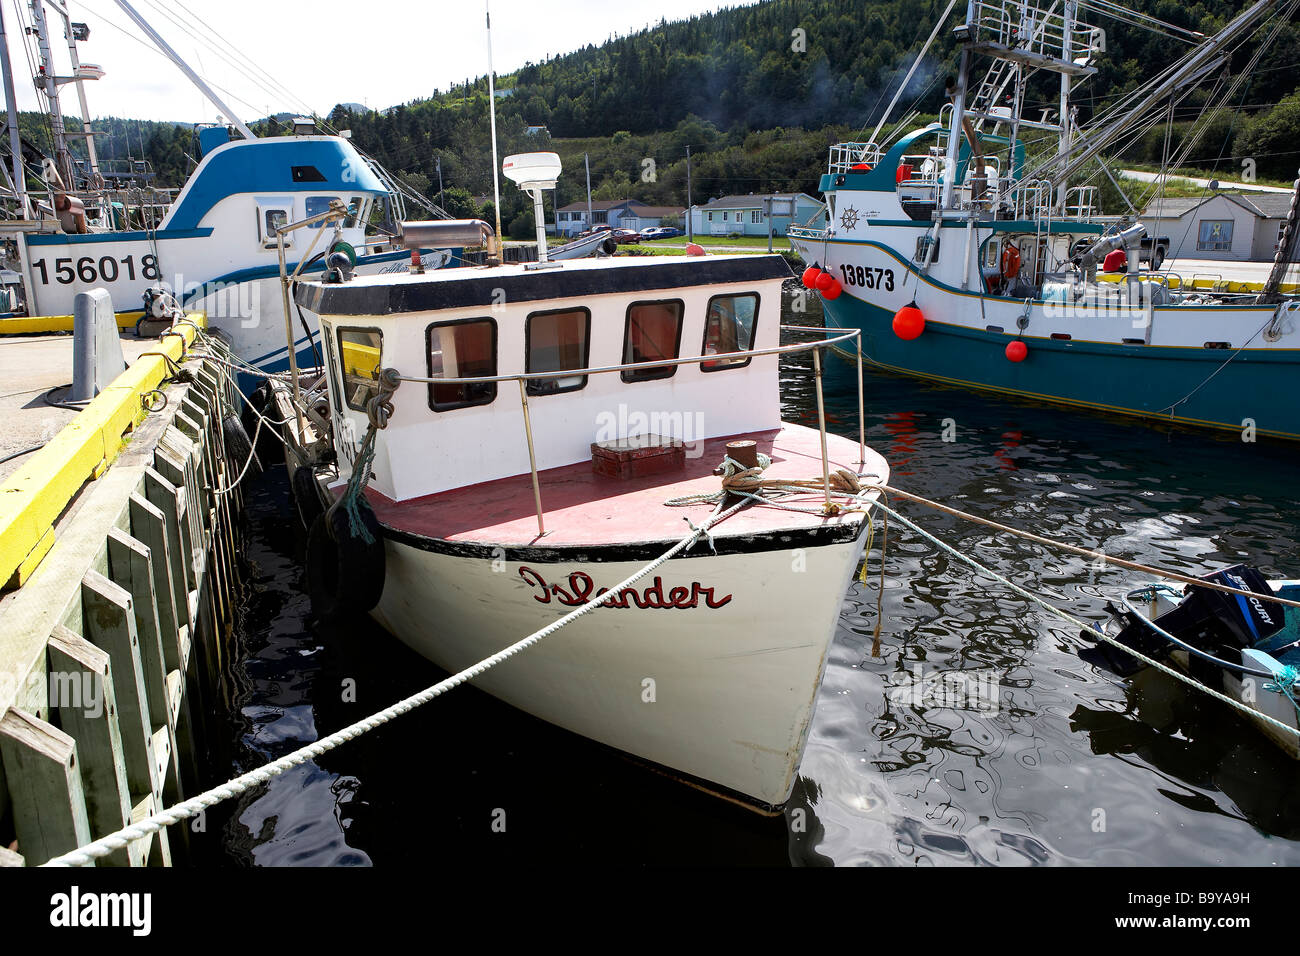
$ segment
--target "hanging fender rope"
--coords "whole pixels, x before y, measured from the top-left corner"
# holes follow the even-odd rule
[[[295,767],[317,758],[351,740],[379,727],[466,682],[538,643],[601,605],[695,544],[709,529],[750,503],[746,500],[724,510],[717,508],[711,516],[660,556],[619,583],[563,617],[483,660],[374,714],[274,761],[99,839],[47,861],[43,866],[86,866],[138,840],[199,813],[211,806],[244,793]]]

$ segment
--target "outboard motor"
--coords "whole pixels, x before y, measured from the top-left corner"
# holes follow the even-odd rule
[[[1286,626],[1283,605],[1260,599],[1189,585],[1184,598],[1176,607],[1155,618],[1154,624],[1189,645],[1228,662],[1242,663],[1242,649],[1254,648]],[[1124,625],[1115,640],[1149,657],[1163,660],[1176,647],[1125,610],[1118,615]],[[1244,565],[1235,565],[1203,576],[1204,580],[1264,595],[1274,594],[1265,576],[1255,569]],[[1092,661],[1104,665],[1122,676],[1129,676],[1145,665],[1111,645],[1099,644],[1097,649],[1102,659]],[[1191,673],[1209,687],[1221,688],[1222,669],[1194,655],[1191,660]]]

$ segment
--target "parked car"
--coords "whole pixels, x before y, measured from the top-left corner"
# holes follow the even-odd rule
[[[615,229],[611,234],[617,244],[636,243],[641,242],[641,234],[635,231],[624,229]]]
[[[607,224],[597,224],[590,229],[583,232],[574,238],[584,238],[600,232],[610,231],[611,227]]]
[[[645,228],[640,232],[641,241],[649,241],[677,237],[683,235],[683,231],[674,227],[664,226]]]

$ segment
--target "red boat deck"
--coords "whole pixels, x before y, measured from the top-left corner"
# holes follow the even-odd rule
[[[688,529],[683,517],[700,524],[716,506],[706,503],[681,507],[665,506],[667,499],[720,491],[720,479],[711,472],[724,459],[726,442],[746,438],[757,441],[758,450],[773,459],[764,478],[815,479],[822,475],[819,432],[803,426],[787,424],[779,430],[705,440],[702,455],[688,459],[679,471],[624,480],[594,474],[590,460],[544,471],[539,476],[547,535],[539,539],[531,476],[527,473],[397,503],[371,489],[366,492],[379,520],[389,528],[434,539],[477,544],[550,547],[630,544],[678,540]],[[766,507],[745,508],[716,527],[718,538],[839,524],[842,519]],[[883,460],[868,446],[866,466],[858,467],[858,442],[828,434],[828,453],[831,471],[842,468],[852,472],[879,473],[885,468]],[[820,491],[800,502],[815,506],[823,499]]]

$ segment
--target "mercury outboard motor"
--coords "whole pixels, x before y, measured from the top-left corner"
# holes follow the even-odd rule
[[[1189,585],[1184,598],[1177,606],[1156,618],[1154,624],[1187,644],[1227,662],[1238,664],[1242,662],[1241,650],[1255,647],[1285,626],[1283,605],[1257,598]],[[1120,643],[1151,658],[1165,659],[1175,647],[1125,609],[1117,614],[1124,626],[1115,639]],[[1266,578],[1256,569],[1243,565],[1235,565],[1203,576],[1203,580],[1265,595],[1274,594]],[[1087,658],[1125,677],[1146,665],[1112,645],[1099,643],[1096,655],[1089,654]],[[1216,690],[1222,687],[1222,668],[1193,655],[1191,659],[1191,674]]]

